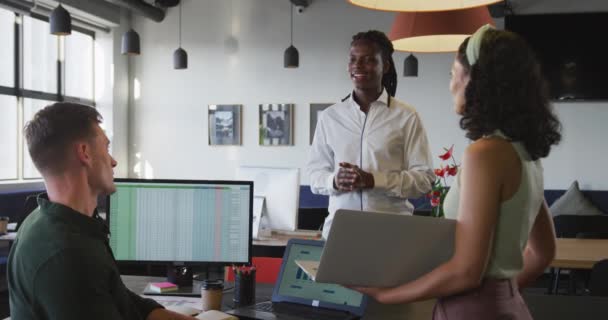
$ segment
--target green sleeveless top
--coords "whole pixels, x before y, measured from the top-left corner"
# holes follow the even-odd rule
[[[518,142],[511,142],[522,163],[521,180],[519,188],[511,198],[501,203],[489,261],[484,276],[486,278],[504,279],[516,276],[523,269],[523,252],[527,243],[528,237],[544,198],[543,169],[540,160],[532,161],[524,146]],[[464,168],[456,175],[456,181],[450,189],[444,201],[444,213],[446,218],[457,219],[460,194],[460,172],[470,168]],[[511,141],[505,135],[498,131],[487,137],[499,137]]]

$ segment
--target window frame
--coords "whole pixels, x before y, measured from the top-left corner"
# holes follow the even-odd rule
[[[65,95],[65,85],[66,61],[62,61],[62,56],[58,53],[56,62],[57,72],[57,92],[49,92],[24,89],[23,77],[24,73],[23,20],[25,16],[43,21],[49,23],[49,18],[39,14],[31,13],[28,15],[13,11],[15,19],[14,22],[14,80],[13,87],[9,87],[0,85],[0,95],[13,96],[17,98],[18,128],[22,128],[25,124],[24,113],[24,99],[46,100],[52,102],[68,102],[88,105],[96,107],[95,99],[95,49],[92,50],[93,59],[92,72],[92,99],[88,99],[79,97]],[[30,178],[25,178],[25,163],[27,149],[24,146],[24,139],[22,129],[17,134],[18,161],[17,168],[17,179],[4,179],[0,177],[0,181],[27,181],[40,180],[42,177]],[[93,43],[95,43],[96,39],[94,31],[73,25],[71,29],[92,37]],[[65,52],[65,39],[60,39],[58,35],[56,40],[58,44],[57,48],[58,52]]]

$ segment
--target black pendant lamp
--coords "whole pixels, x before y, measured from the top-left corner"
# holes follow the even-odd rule
[[[182,18],[182,5],[180,0],[179,11],[179,45],[178,49],[174,51],[173,56],[173,63],[174,69],[187,69],[188,65],[188,56],[186,51],[182,48],[181,47],[181,40],[182,28],[181,24]]]
[[[299,66],[299,55],[298,51],[293,45],[293,3],[291,3],[291,43],[290,47],[287,48],[284,53],[284,67],[287,68],[298,68]]]
[[[124,55],[140,55],[140,38],[138,34],[132,28],[123,35],[122,40],[121,53]]]
[[[70,35],[72,28],[71,21],[71,17],[68,11],[60,4],[56,8],[52,10],[50,17],[50,28],[51,34],[56,35]]]
[[[418,60],[414,55],[410,54],[405,60],[404,63],[403,76],[406,77],[417,77],[418,75]]]

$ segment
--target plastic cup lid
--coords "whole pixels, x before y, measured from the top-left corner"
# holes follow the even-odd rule
[[[201,287],[204,289],[222,289],[223,287],[223,280],[219,279],[215,280],[211,280],[207,279],[208,280],[203,280],[202,283]]]

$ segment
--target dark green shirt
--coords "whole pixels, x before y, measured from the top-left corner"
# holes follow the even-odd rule
[[[152,300],[143,298],[127,289],[121,280],[119,272],[108,244],[108,232],[103,222],[96,218],[92,218],[64,206],[40,197],[38,199],[39,208],[32,212],[23,223],[9,255],[8,266],[8,278],[11,319],[15,320],[28,319],[59,319],[63,320],[78,319],[145,319],[152,310],[161,306]]]

